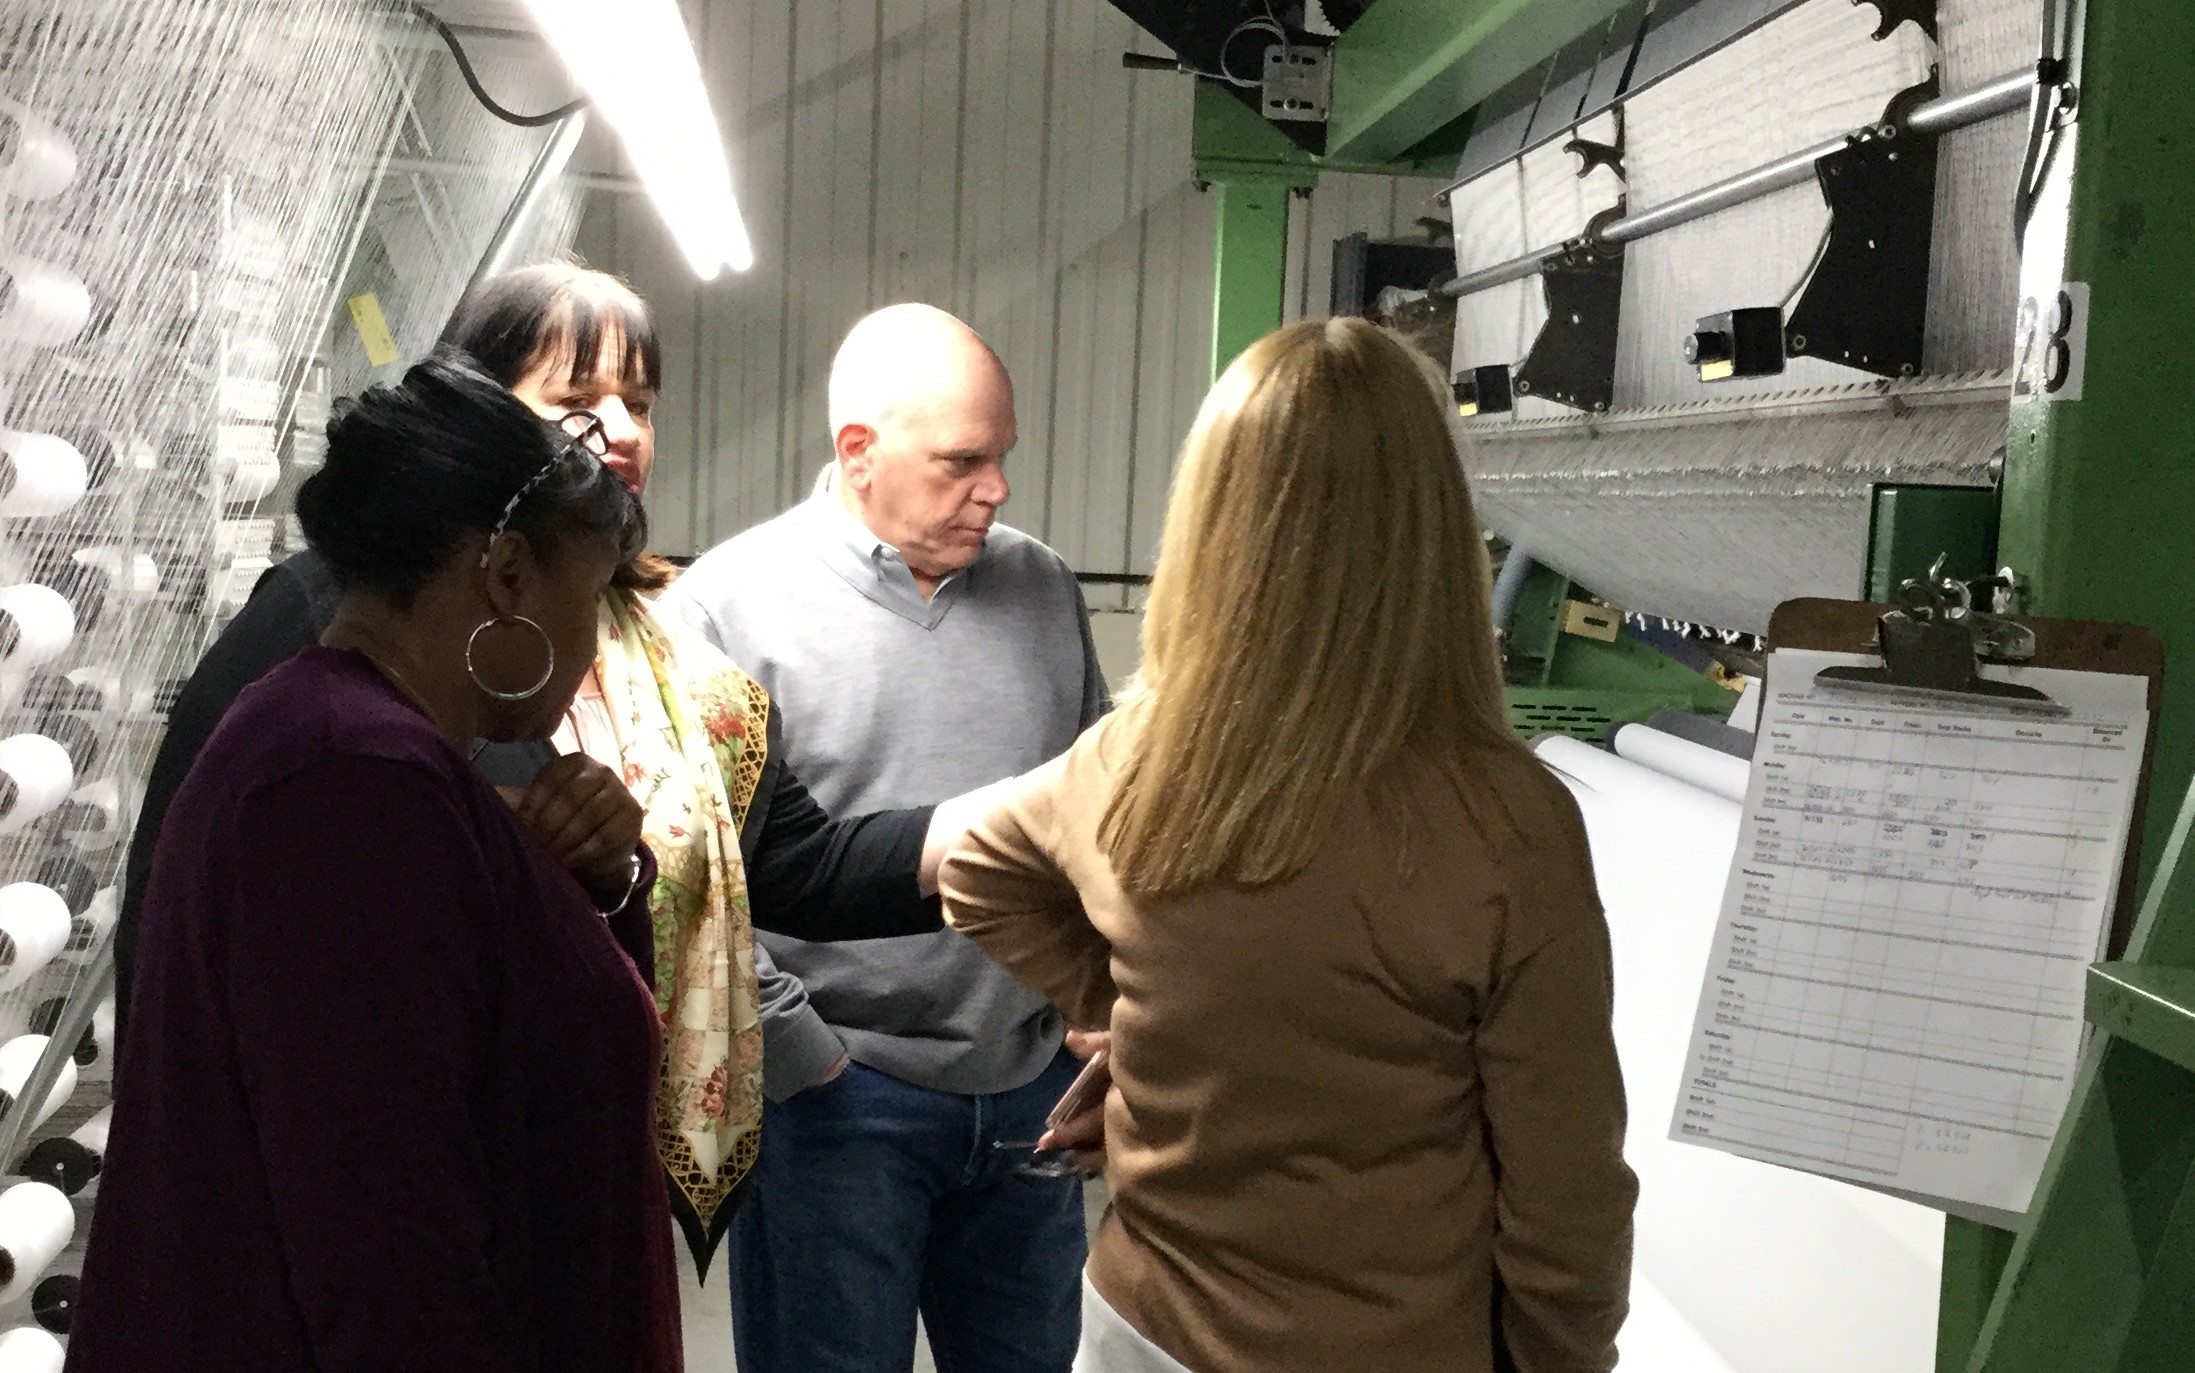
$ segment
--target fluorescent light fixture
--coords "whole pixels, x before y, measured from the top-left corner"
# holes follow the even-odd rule
[[[671,233],[701,279],[713,280],[722,264],[743,272],[753,265],[752,248],[735,201],[725,149],[707,97],[693,44],[674,0],[524,0],[540,28],[595,108],[617,131],[642,182]]]

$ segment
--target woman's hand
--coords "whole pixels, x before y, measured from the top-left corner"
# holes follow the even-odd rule
[[[1038,1141],[1039,1150],[1068,1153],[1086,1175],[1095,1176],[1103,1172],[1106,1163],[1104,1115],[1110,1082],[1109,1067],[1100,1067],[1106,1081],[1094,1092],[1091,1104],[1047,1131]],[[1070,1027],[1066,1032],[1065,1046],[1072,1055],[1087,1061],[1102,1048],[1110,1059],[1111,1036],[1109,1032]]]
[[[576,878],[601,908],[617,906],[630,890],[633,858],[641,842],[643,811],[615,771],[587,755],[575,752],[552,759],[513,800],[509,788],[502,789],[520,819]]]

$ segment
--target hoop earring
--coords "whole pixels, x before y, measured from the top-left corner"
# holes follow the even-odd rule
[[[555,671],[555,655],[553,642],[542,627],[527,617],[512,615],[497,617],[481,622],[468,638],[465,653],[465,662],[469,676],[477,689],[495,699],[505,701],[522,701],[537,695],[548,683]],[[499,690],[483,681],[474,663],[475,646],[481,634],[498,625],[506,622],[524,626],[540,637],[547,651],[548,661],[539,678],[528,688],[515,692]]]

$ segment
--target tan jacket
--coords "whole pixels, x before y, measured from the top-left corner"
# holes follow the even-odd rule
[[[1559,783],[1526,756],[1490,757],[1471,780],[1482,792],[1468,809],[1454,786],[1428,774],[1410,801],[1431,835],[1407,880],[1363,807],[1351,810],[1304,875],[1259,891],[1214,890],[1145,904],[1125,896],[1095,840],[1099,819],[1115,788],[1117,715],[1039,772],[949,856],[941,880],[948,921],[1078,1022],[1113,1029],[1115,1085],[1105,1114],[1113,1201],[1090,1260],[1093,1285],[1133,1326],[1198,1373],[1474,1373],[1493,1368],[1493,1313],[1519,1373],[1608,1370],[1627,1303],[1635,1180],[1620,1156],[1625,1104],[1612,1040],[1609,944],[1576,808]]]

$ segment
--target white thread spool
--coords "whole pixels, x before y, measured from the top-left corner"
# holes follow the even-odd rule
[[[57,435],[0,429],[0,517],[45,517],[65,513],[82,498],[89,486],[89,468],[84,455],[72,444]]]
[[[0,159],[0,190],[28,201],[47,199],[66,189],[74,180],[78,170],[78,160],[74,148],[64,136],[17,101],[0,97]]]
[[[0,739],[0,776],[7,784],[0,787],[0,798],[8,802],[0,807],[0,835],[16,832],[49,812],[67,796],[75,781],[69,753],[56,741],[39,734],[20,734]],[[6,796],[11,787],[14,795]]]
[[[135,553],[109,544],[79,549],[63,558],[55,549],[37,559],[31,574],[38,581],[52,585],[71,604],[79,630],[93,630],[112,605],[145,603],[159,594],[162,582],[158,563],[147,553]]]
[[[223,479],[221,497],[226,504],[255,503],[270,494],[281,481],[282,469],[278,461],[267,460],[240,463]]]
[[[97,1177],[103,1166],[113,1109],[111,1103],[65,1138],[50,1138],[39,1142],[24,1159],[20,1171],[32,1179],[55,1187],[71,1197],[79,1194]]]
[[[10,1330],[0,1336],[0,1373],[62,1373],[65,1357],[65,1347],[53,1334],[35,1327],[25,1326]]]
[[[17,1100],[50,1039],[47,1035],[26,1034],[17,1036],[0,1046],[0,1093],[6,1097],[8,1110],[21,1109],[21,1103]],[[41,1126],[73,1095],[77,1082],[77,1068],[72,1058],[64,1057],[60,1073],[39,1110],[35,1113],[31,1129]],[[0,1290],[0,1303],[7,1299],[5,1292]]]
[[[110,849],[124,837],[122,800],[118,783],[112,776],[93,780],[70,794],[65,809],[65,822],[62,826],[62,837],[71,848],[80,853],[99,853]]]
[[[26,1294],[72,1240],[75,1226],[75,1208],[58,1188],[39,1182],[22,1182],[0,1193],[0,1278],[0,1303],[11,1302]]]
[[[90,1031],[94,1047],[95,1057],[94,1061],[108,1065],[110,1069],[114,1060],[116,1007],[115,997],[110,995],[103,998],[94,1009]]]
[[[69,940],[72,918],[64,900],[51,889],[33,882],[18,882],[0,888],[0,936],[8,956],[4,970],[0,970],[0,992],[21,986],[54,959]]]
[[[81,954],[93,952],[114,928],[118,920],[119,888],[110,886],[98,890],[72,919],[71,933],[65,949],[68,953]]]
[[[113,668],[102,664],[90,664],[71,670],[64,678],[73,685],[97,697],[97,709],[112,714],[123,714],[131,704],[131,695],[120,673]],[[87,700],[84,708],[91,708]]]
[[[59,656],[68,649],[76,634],[76,614],[66,597],[51,588],[31,581],[0,588],[0,664],[11,670],[29,669]]]
[[[70,343],[82,333],[92,316],[92,297],[82,281],[61,267],[17,254],[0,255],[0,341],[39,346],[58,346]]]

